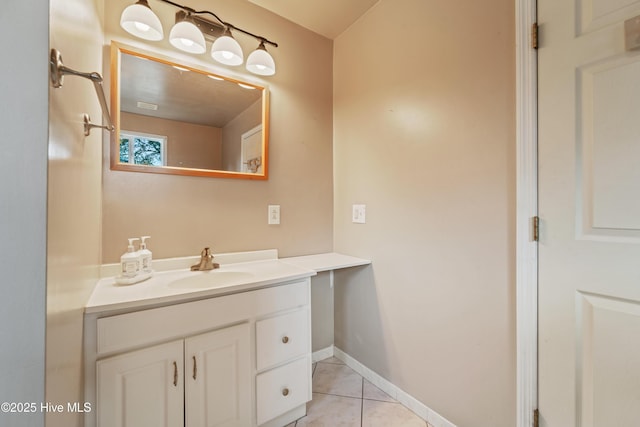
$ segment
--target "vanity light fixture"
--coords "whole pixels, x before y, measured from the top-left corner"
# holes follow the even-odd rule
[[[138,0],[135,4],[128,6],[122,13],[120,23],[121,27],[131,34],[135,36],[146,40],[155,41],[161,40],[164,36],[162,25],[158,17],[151,9],[147,0]]]
[[[205,37],[193,21],[190,13],[187,13],[186,17],[182,20],[178,22],[172,27],[169,38],[172,45],[179,49],[189,53],[200,54],[206,51]]]
[[[217,38],[212,45],[211,50],[211,55],[213,59],[223,64],[235,66],[243,63],[244,59],[244,55],[241,46],[233,37],[228,27],[227,27],[223,35]]]
[[[265,76],[270,76],[275,74],[275,63],[271,55],[267,52],[263,41],[261,39],[260,46],[250,54],[247,60],[246,68],[252,73]]]
[[[242,29],[222,20],[214,13],[206,10],[198,11],[186,6],[175,3],[169,0],[157,0],[171,5],[180,9],[176,14],[175,24],[171,30],[169,40],[174,47],[193,54],[203,54],[206,50],[206,40],[212,41],[211,56],[216,61],[226,65],[236,66],[244,63],[244,56],[242,48],[232,35],[231,31],[239,32],[254,38],[260,42],[258,48],[250,54],[247,60],[246,69],[251,72],[263,76],[270,76],[275,74],[275,62],[270,54],[266,50],[265,43],[277,48],[278,44],[263,37]],[[148,4],[148,0],[138,0],[138,2],[125,8],[121,16],[121,26],[128,32],[137,37],[152,41],[162,40],[163,36],[162,24]],[[210,15],[214,17],[215,21],[206,18],[201,15]]]

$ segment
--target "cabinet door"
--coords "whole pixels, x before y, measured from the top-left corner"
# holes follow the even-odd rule
[[[250,333],[249,324],[245,323],[231,327],[192,337],[185,340],[185,388],[186,423],[188,427],[244,427],[252,424],[251,394]]]
[[[169,427],[184,426],[183,340],[180,340],[97,361],[97,427]]]

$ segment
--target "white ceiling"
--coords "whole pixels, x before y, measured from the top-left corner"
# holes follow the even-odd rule
[[[339,35],[375,4],[380,0],[248,0],[251,2],[330,39],[334,39]]]

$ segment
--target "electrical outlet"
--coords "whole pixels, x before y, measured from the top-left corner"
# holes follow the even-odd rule
[[[355,204],[353,205],[352,216],[352,222],[362,224],[366,223],[366,205],[360,204]]]
[[[271,225],[276,225],[280,224],[280,205],[269,205],[268,208],[268,224]]]

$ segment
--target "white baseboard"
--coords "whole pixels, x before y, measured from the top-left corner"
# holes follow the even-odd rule
[[[332,345],[323,349],[316,351],[312,353],[312,362],[314,363],[325,359],[334,356],[334,346]]]
[[[399,388],[335,346],[333,348],[333,355],[373,384],[426,421],[433,427],[456,427],[455,425],[436,412],[431,409],[415,398]],[[325,351],[328,349],[324,349],[320,351]]]

